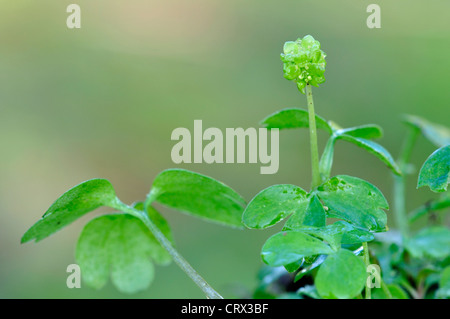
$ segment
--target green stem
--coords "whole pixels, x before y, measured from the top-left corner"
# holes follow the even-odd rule
[[[312,190],[321,184],[321,180],[319,166],[319,158],[317,138],[317,133],[315,117],[314,106],[312,91],[312,87],[308,84],[306,87],[306,92],[308,108],[309,120],[310,143],[311,151],[312,178]]]
[[[397,225],[404,239],[409,236],[409,231],[408,218],[406,213],[405,196],[405,182],[407,171],[407,167],[411,153],[417,138],[419,131],[417,128],[410,128],[410,129],[406,138],[403,145],[398,161],[399,166],[402,176],[394,176],[394,198],[395,216]]]
[[[370,265],[370,261],[368,245],[367,242],[363,242],[363,247],[364,257],[363,257],[366,268]],[[366,281],[365,288],[365,299],[371,299],[371,289],[367,283]]]
[[[170,242],[153,222],[149,217],[144,211],[140,211],[136,209],[125,204],[121,203],[121,210],[134,216],[140,219],[147,227],[155,237],[161,245],[163,247],[164,247],[171,256],[177,265],[196,283],[199,288],[203,291],[207,298],[212,299],[223,299],[223,297],[213,289],[177,251]]]

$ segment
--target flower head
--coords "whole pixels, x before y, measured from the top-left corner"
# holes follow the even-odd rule
[[[281,59],[283,63],[283,67],[284,77],[289,80],[295,81],[299,90],[304,94],[304,89],[307,83],[317,87],[320,84],[326,81],[324,75],[326,63],[325,59],[326,55],[320,48],[320,43],[310,35],[306,35],[303,39],[298,39],[295,41],[289,41],[284,44],[283,51],[281,55]]]

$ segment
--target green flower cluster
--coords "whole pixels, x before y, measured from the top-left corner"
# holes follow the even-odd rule
[[[317,87],[320,84],[326,81],[324,75],[326,63],[325,59],[326,55],[320,48],[320,43],[310,35],[306,35],[303,39],[298,39],[295,41],[289,41],[284,44],[283,52],[281,55],[281,59],[283,63],[284,78],[295,81],[300,91],[304,94],[304,88],[309,84]]]

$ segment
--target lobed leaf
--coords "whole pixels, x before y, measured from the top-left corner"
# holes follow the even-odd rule
[[[447,190],[447,186],[450,181],[450,144],[440,148],[431,154],[427,159],[423,165],[419,173],[418,183],[417,187],[428,186],[432,191],[437,192],[442,192]]]
[[[77,244],[76,251],[76,260],[82,271],[82,279],[88,286],[98,289],[102,288],[107,282],[110,276],[113,283],[119,291],[126,293],[133,293],[148,288],[154,277],[154,267],[152,261],[164,265],[169,263],[171,258],[167,251],[160,245],[152,234],[138,218],[127,214],[116,214],[112,215],[103,215],[92,220],[84,227]],[[155,217],[156,211],[152,210],[151,214]],[[168,233],[162,229],[168,237]],[[159,215],[158,219],[163,218]]]
[[[114,189],[110,182],[104,179],[93,179],[84,182],[74,187],[66,192],[53,203],[40,220],[35,223],[22,237],[21,242],[24,243],[35,239],[36,243],[61,229],[87,213],[101,206],[107,206],[118,209],[120,201],[116,197]]]
[[[324,203],[329,209],[333,217],[340,218],[361,228],[377,232],[385,231],[387,220],[386,214],[382,209],[388,209],[388,204],[382,193],[373,185],[359,178],[343,175],[339,175],[330,179],[317,188],[316,194]]]
[[[155,178],[152,188],[148,196],[149,202],[156,201],[166,206],[197,217],[221,224],[237,228],[243,228],[241,220],[243,211],[246,204],[245,200],[241,196],[228,186],[212,178],[200,174],[185,170],[179,169],[170,169],[162,172]]]
[[[289,108],[278,111],[270,115],[263,120],[261,124],[270,129],[273,128],[285,129],[294,128],[309,128],[309,115],[307,110],[300,109],[296,108]],[[316,115],[315,117],[316,121],[316,125],[317,129],[321,129],[326,131],[331,134],[332,130],[329,124],[320,116]]]
[[[285,184],[281,185],[274,185],[267,188],[262,191],[255,196],[244,210],[242,217],[243,224],[250,228],[263,229],[274,225],[294,213],[303,211],[308,202],[307,197],[307,193],[299,187],[292,185]]]
[[[355,297],[361,292],[364,287],[367,275],[365,265],[361,258],[356,256],[350,251],[345,249],[341,249],[337,253],[329,255],[320,267],[315,278],[315,285],[319,294],[322,298],[333,299],[350,299]]]
[[[283,231],[272,236],[266,241],[262,249],[261,255],[264,262],[272,267],[277,266],[287,265],[297,261],[304,257],[321,254],[329,254],[334,251],[326,244],[322,241],[304,233],[295,231]]]

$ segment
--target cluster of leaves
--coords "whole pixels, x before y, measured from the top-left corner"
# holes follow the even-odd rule
[[[171,169],[162,172],[156,177],[145,202],[138,202],[129,206],[119,200],[110,182],[104,179],[95,179],[84,182],[69,190],[56,200],[42,217],[22,237],[22,243],[34,240],[38,242],[63,228],[82,216],[102,206],[110,207],[117,212],[100,216],[91,220],[84,228],[79,238],[76,248],[76,261],[82,269],[82,279],[88,286],[99,289],[110,279],[120,292],[133,293],[148,288],[154,277],[154,264],[165,265],[171,262],[171,257],[166,249],[161,245],[160,238],[146,226],[150,223],[155,225],[164,238],[173,246],[173,238],[168,223],[151,204],[157,202],[178,211],[223,225],[242,229],[241,216],[246,203],[240,195],[226,185],[211,178],[187,170]]]
[[[401,299],[414,298],[450,298],[450,229],[442,223],[445,218],[436,218],[436,212],[444,213],[450,206],[450,193],[446,190],[450,179],[450,130],[440,125],[435,124],[415,116],[407,115],[404,119],[410,130],[415,130],[420,133],[439,148],[429,156],[418,173],[418,187],[427,186],[433,191],[441,195],[414,210],[409,214],[409,222],[412,227],[415,222],[428,216],[430,225],[405,238],[398,231],[392,230],[388,232],[376,234],[371,243],[371,256],[372,262],[378,263],[382,270],[381,274],[393,298]],[[300,262],[284,265],[279,259],[276,263],[273,259],[265,259],[271,267],[264,267],[259,276],[259,284],[255,292],[255,297],[274,298],[327,298],[321,283],[322,273],[315,268],[328,259],[327,255],[322,253],[319,257],[312,260],[305,256]],[[372,293],[372,298],[381,299],[388,298],[382,288],[373,288]],[[310,231],[309,219],[304,218],[303,226],[294,228],[310,235],[316,235]],[[337,284],[345,285],[355,280],[342,277],[345,270],[341,268]],[[285,256],[293,249],[279,244],[277,253]],[[404,175],[413,173],[409,163],[405,163]],[[267,219],[261,224],[254,228],[265,228],[270,226]],[[289,213],[280,215],[276,215],[277,208],[273,208],[271,216],[287,217]],[[295,215],[285,223],[284,229],[289,229],[290,221]],[[323,121],[318,120],[319,127],[326,128]],[[273,236],[279,239],[283,237],[282,232]],[[395,164],[391,169],[396,173],[399,169]],[[268,245],[269,239],[263,249],[263,257]],[[285,127],[297,127],[292,122]],[[327,227],[339,224],[343,222],[336,222]],[[310,214],[311,210],[307,210],[305,215]],[[252,201],[244,213],[245,216]],[[293,281],[297,281],[298,285],[293,285]],[[286,244],[289,239],[282,239]],[[343,238],[349,234],[344,232]],[[327,147],[333,142],[328,141]],[[283,123],[279,120],[277,126]],[[340,242],[349,245],[347,241]],[[319,203],[314,199],[315,204]]]
[[[359,256],[361,244],[374,239],[374,233],[387,231],[387,217],[384,210],[389,208],[386,200],[378,188],[366,181],[359,178],[345,175],[330,176],[335,144],[339,140],[350,142],[376,156],[396,174],[400,174],[399,168],[387,150],[373,140],[382,136],[382,129],[376,125],[367,125],[342,129],[338,125],[325,121],[321,116],[316,116],[317,128],[327,131],[330,136],[320,161],[322,184],[308,192],[297,186],[286,184],[270,186],[256,195],[247,206],[243,214],[243,222],[247,228],[264,229],[286,220],[283,229],[269,238],[264,244],[261,254],[264,262],[273,267],[283,266],[288,272],[296,273],[295,282],[314,269],[318,268],[314,281],[319,296],[323,298],[353,298],[360,294],[364,286],[367,276],[365,264]],[[261,122],[265,127],[282,129],[295,128],[304,128],[309,126],[307,110],[295,109],[282,110],[271,115]]]
[[[413,210],[409,215],[409,223],[412,227],[415,222],[428,217],[428,226],[422,228],[411,236],[404,238],[394,233],[390,236],[380,237],[373,247],[375,255],[384,270],[383,274],[386,281],[408,292],[408,297],[417,298],[450,298],[450,229],[445,224],[445,213],[450,206],[450,194],[447,190],[447,186],[450,181],[450,129],[415,116],[407,115],[405,119],[409,129],[421,134],[434,145],[439,148],[426,159],[419,172],[417,187],[428,186],[431,191],[440,194],[440,196]],[[438,212],[442,213],[441,218],[436,217]]]
[[[119,291],[131,293],[148,288],[154,276],[154,264],[166,265],[177,255],[173,251],[174,241],[168,223],[152,204],[158,203],[178,211],[234,228],[265,229],[284,221],[282,230],[268,238],[261,250],[262,260],[269,266],[260,273],[261,283],[255,296],[315,298],[359,298],[367,280],[368,251],[366,243],[371,241],[374,249],[372,258],[383,267],[383,279],[387,284],[388,293],[397,298],[430,296],[440,298],[450,298],[450,230],[441,224],[428,227],[411,236],[396,237],[392,232],[381,234],[387,231],[387,201],[379,189],[367,181],[348,175],[331,176],[335,144],[340,140],[354,144],[377,157],[399,178],[407,173],[407,163],[396,163],[388,151],[374,140],[383,136],[382,128],[373,124],[347,128],[343,128],[305,110],[292,108],[273,113],[261,122],[266,128],[285,129],[309,128],[310,119],[315,119],[316,126],[330,135],[319,161],[320,184],[307,191],[298,186],[289,184],[273,185],[259,192],[247,205],[244,199],[231,188],[209,177],[185,170],[172,169],[161,172],[155,179],[145,201],[127,205],[119,200],[110,182],[103,179],[88,180],[64,193],[22,237],[22,242],[39,241],[53,234],[82,216],[102,206],[111,207],[116,212],[94,218],[83,229],[76,248],[76,260],[82,270],[84,283],[95,288],[102,288],[110,278]],[[450,206],[450,195],[446,192],[450,177],[450,134],[448,129],[413,116],[407,116],[406,121],[413,132],[420,132],[439,148],[425,162],[419,173],[418,187],[429,186],[432,191],[444,195],[411,212],[410,223],[424,216],[430,216],[432,211],[445,209]],[[301,92],[308,85],[317,86],[324,81],[325,55],[320,49],[320,43],[310,36],[286,43],[282,57],[285,78],[295,81]],[[287,278],[290,283],[308,282],[290,294],[278,286],[273,293],[274,284]],[[386,298],[385,290],[374,289],[373,297]],[[365,245],[366,259],[360,257]]]

